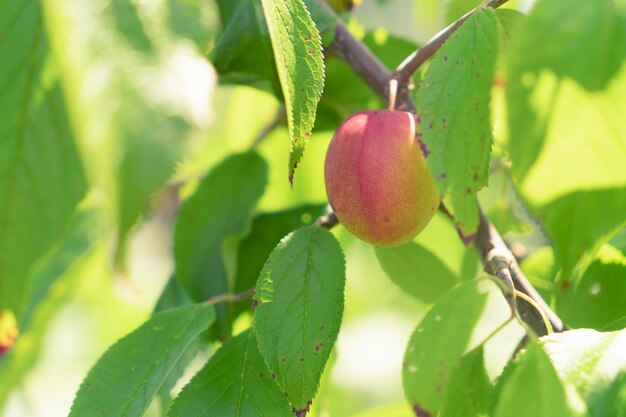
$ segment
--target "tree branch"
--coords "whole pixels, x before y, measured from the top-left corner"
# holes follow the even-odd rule
[[[232,304],[240,302],[249,298],[253,296],[256,290],[255,286],[247,290],[239,293],[225,293],[214,296],[203,302],[206,304],[215,304],[221,302],[228,302]]]
[[[364,44],[353,37],[349,32],[345,25],[338,19],[333,40],[327,49],[329,53],[337,57],[349,65],[372,89],[386,104],[388,98],[388,83],[390,79],[390,73],[386,67],[382,64]]]
[[[487,7],[496,8],[509,0],[491,0],[473,9],[458,19],[433,37],[425,44],[405,59],[392,74],[392,78],[397,80],[399,88],[400,97],[407,95],[411,88],[412,76],[426,61],[434,55],[451,35],[474,13],[481,8]]]
[[[547,333],[541,314],[530,304],[522,300],[516,300],[513,290],[517,290],[531,298],[543,311],[548,318],[555,332],[564,331],[564,326],[560,318],[553,312],[524,275],[510,250],[504,242],[496,229],[480,210],[480,221],[475,243],[485,268],[490,273],[495,275],[506,284],[514,286],[504,295],[508,298],[513,297],[511,303],[524,321],[538,335],[543,335]],[[329,47],[333,54],[346,62],[382,99],[387,100],[389,80],[393,77],[382,63],[360,42],[353,37],[342,22],[338,18],[334,37]],[[447,36],[439,36],[440,42],[438,47],[425,45],[426,51],[421,54],[419,60],[423,62],[435,53],[438,48],[453,31],[461,25],[468,15],[466,15],[450,26],[453,30],[446,32]],[[317,225],[328,228],[333,228],[339,221],[331,211],[316,221]],[[400,102],[398,108],[415,109],[415,104],[407,93],[398,98]],[[498,7],[507,0],[492,0],[485,6],[490,7]],[[409,73],[409,68],[401,73]],[[392,75],[397,78],[398,71]]]
[[[314,224],[323,228],[330,229],[339,224],[339,221],[335,214],[332,210],[329,210],[329,212],[325,214],[316,220]]]
[[[489,221],[481,210],[479,212],[480,220],[475,242],[476,247],[487,271],[504,281],[510,279],[515,289],[531,298],[541,309],[548,319],[555,332],[561,332],[565,329],[562,320],[557,316],[540,296],[524,274],[512,253],[494,226]],[[549,332],[545,327],[541,314],[529,303],[521,299],[517,299],[517,309],[522,319],[539,335],[544,335]]]
[[[425,44],[406,58],[398,67],[392,76],[401,84],[405,85],[409,83],[413,75],[421,66],[425,62],[436,53],[446,40],[473,14],[478,9],[473,9],[438,33]]]

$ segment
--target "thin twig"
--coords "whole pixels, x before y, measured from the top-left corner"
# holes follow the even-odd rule
[[[523,320],[540,336],[549,332],[544,323],[543,314],[547,318],[554,332],[562,332],[564,328],[563,322],[551,309],[538,293],[521,270],[515,258],[496,229],[488,220],[482,211],[479,211],[480,221],[475,241],[476,247],[488,272],[497,276],[506,283],[509,279],[513,285],[514,289],[523,293],[533,300],[538,308],[526,302],[516,302],[516,308]]]
[[[442,30],[434,36],[424,45],[406,58],[393,73],[391,77],[398,81],[399,87],[400,94],[406,94],[410,91],[413,74],[430,58],[434,55],[451,35],[478,9],[486,7],[497,8],[509,0],[491,0],[473,9]]]
[[[256,287],[253,287],[245,291],[238,293],[226,293],[217,295],[210,298],[205,301],[205,304],[215,304],[221,302],[228,302],[232,304],[240,302],[245,300],[253,296],[256,290]]]
[[[335,214],[332,210],[328,210],[330,211],[326,213],[316,220],[314,224],[317,226],[319,226],[327,229],[331,229],[335,226],[339,224],[339,220]]]
[[[408,84],[412,76],[421,66],[425,62],[436,53],[446,40],[477,10],[473,9],[438,33],[425,44],[410,55],[401,63],[393,74],[393,77],[402,85]]]

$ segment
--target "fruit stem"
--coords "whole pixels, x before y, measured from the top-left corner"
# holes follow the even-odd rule
[[[388,109],[391,110],[395,110],[396,106],[396,102],[398,87],[398,80],[391,78],[389,81],[389,94]]]

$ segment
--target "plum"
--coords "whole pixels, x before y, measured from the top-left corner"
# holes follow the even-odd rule
[[[427,168],[421,142],[416,137],[417,120],[413,113],[388,110],[373,110],[360,112],[351,116],[342,123],[335,133],[327,151],[325,163],[325,181],[328,200],[337,217],[347,230],[362,240],[378,246],[395,246],[408,242],[424,228],[436,212],[440,202],[440,197],[433,179]]]

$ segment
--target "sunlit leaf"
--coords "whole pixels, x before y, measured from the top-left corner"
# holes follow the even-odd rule
[[[444,404],[440,417],[474,417],[487,414],[490,402],[490,398],[492,386],[485,368],[484,357],[484,352],[481,346],[464,355],[452,372],[446,385],[444,397]]]
[[[376,247],[375,252],[380,264],[387,275],[393,282],[410,295],[425,303],[433,303],[443,294],[459,282],[459,278],[449,270],[438,257],[414,241],[401,246],[388,248]]]
[[[306,205],[286,210],[260,214],[254,218],[250,234],[242,241],[239,247],[235,292],[242,292],[251,288],[255,285],[263,267],[270,254],[283,237],[302,226],[310,224],[323,214],[325,205]],[[251,301],[245,301],[235,305],[236,312],[251,308]]]
[[[286,108],[291,144],[289,167],[289,179],[292,184],[296,167],[303,155],[312,132],[318,102],[322,93],[324,82],[324,68],[320,34],[302,0],[262,0],[263,10],[265,15]]]
[[[626,68],[622,65],[626,52],[626,42],[623,19],[617,12],[615,3],[611,0],[588,2],[584,0],[539,0],[528,17],[512,37],[507,69],[507,96],[510,135],[508,148],[522,195],[542,223],[554,246],[556,262],[563,268],[562,280],[571,280],[573,269],[583,254],[594,251],[626,222],[626,171],[622,168],[626,155],[626,131],[622,122],[626,116]]]
[[[202,331],[208,328],[215,318],[213,306],[199,304],[164,311],[156,315],[137,329],[109,348],[89,372],[77,393],[69,417],[88,417],[97,415],[104,417],[141,417],[153,398],[184,351]]]
[[[232,292],[225,258],[226,240],[230,238],[232,243],[249,232],[251,212],[263,193],[267,180],[267,164],[258,154],[251,152],[230,156],[213,169],[200,183],[192,196],[182,204],[176,223],[174,237],[175,277],[195,301],[205,300],[212,296]],[[228,305],[222,302],[216,306],[217,316],[218,335],[225,338],[230,334],[230,321]]]
[[[566,289],[561,288],[555,292],[556,296],[556,304],[559,315],[567,325],[573,328],[593,328],[599,330],[616,330],[626,327],[626,256],[612,246],[606,245],[600,251],[595,259],[585,268],[580,277],[575,279]]]
[[[597,399],[605,396],[612,397],[611,392],[626,372],[626,330],[604,333],[599,332],[589,329],[580,329],[552,335],[542,338],[542,342],[560,377],[565,381],[575,386],[580,394],[585,399],[593,398]]]
[[[86,191],[85,179],[65,110],[65,101],[60,86],[57,62],[50,52],[48,38],[43,29],[41,3],[36,1],[7,0],[0,3],[0,55],[6,57],[0,67],[0,211],[0,311],[10,309],[18,318],[25,307],[25,292],[29,289],[31,266],[62,237],[78,202]]]
[[[296,410],[307,409],[317,390],[321,375],[336,340],[342,318],[345,280],[345,266],[343,253],[338,243],[330,232],[317,226],[306,226],[285,237],[271,254],[260,274],[255,297],[254,328],[259,344],[259,348],[271,372],[276,375],[276,381],[288,397],[289,401]]]
[[[492,416],[497,417],[524,417],[532,415],[538,417],[573,417],[586,416],[586,406],[571,386],[564,385],[560,380],[548,356],[540,346],[534,342],[529,344],[525,351],[521,354],[507,368],[500,378],[497,401]]]
[[[489,107],[490,93],[499,43],[499,31],[497,19],[492,9],[478,10],[454,33],[433,58],[417,92],[418,139],[422,145],[429,169],[448,208],[465,240],[470,240],[478,227],[478,214],[475,193],[487,183],[490,153],[492,138]]]
[[[445,388],[450,376],[459,363],[462,355],[482,343],[483,333],[490,331],[483,327],[477,335],[478,324],[486,318],[487,306],[490,301],[490,295],[502,298],[494,284],[486,282],[484,287],[479,282],[471,281],[453,289],[440,298],[420,323],[412,335],[406,350],[403,363],[403,384],[406,397],[417,415],[434,415],[444,407]],[[493,300],[498,303],[500,313],[495,318],[503,322],[507,319],[508,313],[506,303],[501,299]]]

